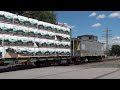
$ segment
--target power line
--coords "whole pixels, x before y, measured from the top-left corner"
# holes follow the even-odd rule
[[[108,33],[113,30],[109,30],[107,26],[106,30],[102,31],[105,32],[105,36],[102,36],[106,38],[106,56],[108,56],[109,51],[109,47],[108,49],[109,46],[108,44],[109,42],[109,37],[113,37],[110,35],[113,35]]]

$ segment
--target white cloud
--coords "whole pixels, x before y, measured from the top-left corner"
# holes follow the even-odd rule
[[[64,23],[67,27],[72,29],[76,27],[73,25],[69,25],[68,23]]]
[[[115,45],[120,45],[120,36],[114,36],[113,38],[109,39],[109,44],[110,46]]]
[[[120,11],[115,12],[112,13],[107,17],[112,18],[120,18]]]
[[[71,27],[71,29],[75,28],[75,26],[73,25],[69,27]]]
[[[110,43],[112,45],[120,45],[120,41],[119,40],[115,40]]]
[[[102,15],[99,15],[95,18],[99,19],[102,19],[106,18],[106,15],[104,14],[100,14]]]
[[[57,22],[58,25],[64,26],[72,29],[76,27],[74,25],[70,25],[67,23],[65,23]]]
[[[111,38],[109,38],[109,47],[110,49],[112,45],[120,45],[120,36],[115,36]],[[99,42],[106,43],[106,40],[104,39],[98,41],[101,41]],[[105,45],[106,47],[106,44]]]
[[[94,24],[90,27],[100,27],[102,25],[99,23],[95,23],[97,24]]]
[[[94,12],[90,14],[89,17],[92,17],[98,15]]]
[[[104,43],[105,43],[105,39],[98,39],[99,42]]]
[[[111,39],[113,40],[120,40],[120,36],[116,36]]]

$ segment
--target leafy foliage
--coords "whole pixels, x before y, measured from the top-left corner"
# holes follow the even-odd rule
[[[27,17],[36,19],[42,21],[54,24],[56,24],[57,19],[56,14],[54,11],[9,11],[12,13],[19,14],[17,15],[22,15]]]
[[[117,56],[120,56],[120,45],[112,45],[112,47],[110,51],[109,50],[109,54],[115,56],[113,55]]]

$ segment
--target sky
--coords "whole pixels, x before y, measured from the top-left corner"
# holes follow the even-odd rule
[[[86,35],[86,34],[98,36],[98,40],[101,42],[105,43],[105,37],[103,37],[105,33],[106,32],[102,32],[108,27],[109,30],[112,30],[108,33],[113,35],[109,35],[113,37],[109,37],[109,44],[111,45],[115,44],[119,44],[120,46],[120,11],[56,11],[57,15],[57,18],[58,22],[66,23],[71,26],[72,30],[72,37],[76,37],[82,35]]]

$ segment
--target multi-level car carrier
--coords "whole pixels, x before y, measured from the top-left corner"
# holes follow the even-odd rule
[[[86,59],[89,61],[99,61],[104,58],[104,44],[97,41],[97,37],[96,36],[88,35],[79,36],[79,37],[71,39],[71,29],[67,27],[63,27],[58,25],[56,25],[30,18],[3,11],[0,11],[0,64],[12,63],[13,64],[23,64],[28,65],[33,64],[39,67],[39,66],[44,65],[44,66],[55,65],[59,65],[65,63],[63,64],[69,65],[69,63],[73,63],[76,64],[81,63],[86,61]]]
[[[71,52],[70,48],[71,36],[71,29],[69,28],[56,25],[30,18],[3,11],[0,11],[0,58],[1,64],[4,63],[18,63],[29,64],[33,64],[33,63],[37,66],[44,65],[46,66],[54,64],[68,63],[71,57],[70,58]]]

